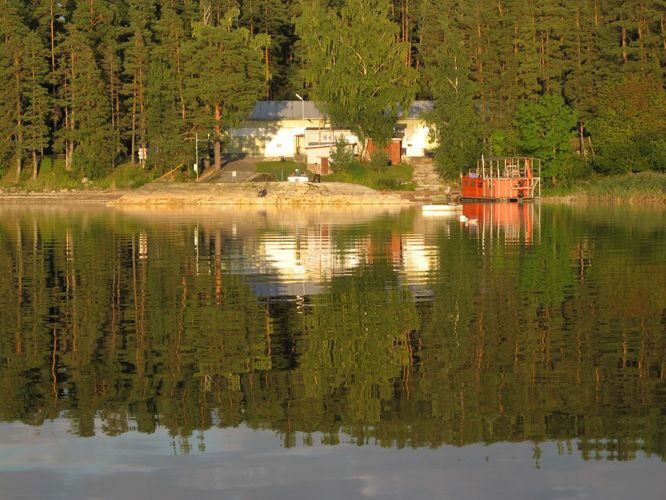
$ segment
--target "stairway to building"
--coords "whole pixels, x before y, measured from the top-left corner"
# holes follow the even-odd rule
[[[445,191],[447,187],[441,180],[436,166],[433,159],[428,157],[416,157],[410,159],[410,164],[413,168],[413,178],[417,191],[435,191],[433,192]]]

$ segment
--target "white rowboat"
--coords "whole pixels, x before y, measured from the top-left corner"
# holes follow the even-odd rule
[[[462,204],[430,204],[428,205],[422,205],[422,212],[449,212],[462,210]]]

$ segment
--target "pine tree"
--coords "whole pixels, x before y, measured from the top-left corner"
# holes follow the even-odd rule
[[[270,42],[268,37],[260,34],[254,36],[245,28],[236,27],[239,14],[238,9],[231,9],[226,15],[223,23],[213,27],[202,23],[195,23],[193,32],[194,38],[190,47],[191,59],[188,63],[187,93],[192,100],[198,104],[194,118],[197,125],[204,130],[212,130],[214,149],[214,169],[221,169],[221,146],[224,132],[246,118],[260,95],[263,87],[262,56],[263,50]]]
[[[426,0],[424,6],[420,36],[419,54],[423,65],[421,70],[423,79],[435,102],[434,109],[428,118],[434,123],[439,145],[436,154],[437,161],[443,174],[453,177],[474,162],[480,152],[480,133],[477,113],[473,107],[474,85],[469,77],[472,65],[462,39],[462,30],[457,26],[452,14],[462,7],[457,0]]]
[[[486,40],[486,49],[484,49],[486,74],[488,79],[487,89],[488,115],[489,113],[488,127],[491,131],[508,129],[511,125],[519,97],[515,83],[519,60],[514,42],[516,25],[515,14],[515,9],[511,0],[497,0],[491,4],[486,1],[485,23],[487,31]]]
[[[293,92],[289,87],[290,57],[292,53],[294,41],[294,28],[290,18],[291,1],[275,0],[243,0],[241,7],[241,15],[240,19],[241,25],[249,29],[252,34],[262,33],[270,37],[271,42],[270,46],[265,47],[263,56],[264,66],[265,91],[263,97],[267,99],[273,98],[277,95],[293,98]]]
[[[191,155],[185,150],[183,141],[181,140],[183,123],[178,110],[178,97],[174,82],[173,68],[158,60],[151,61],[147,79],[145,109],[146,141],[151,146],[147,161],[148,165],[156,166],[160,169],[165,169],[169,166],[180,162],[185,163]]]
[[[625,74],[651,74],[663,79],[664,52],[666,48],[663,43],[664,39],[664,15],[666,11],[666,3],[662,0],[608,0],[602,3],[602,11],[604,22],[602,33],[603,55],[608,64],[608,73],[604,76],[608,78],[619,72]]]
[[[572,23],[570,22],[571,30],[564,42],[563,56],[570,62],[563,75],[564,96],[576,110],[579,118],[578,129],[579,151],[587,157],[588,151],[585,141],[585,131],[586,125],[592,115],[601,71],[598,43],[598,36],[599,24],[595,22],[595,12],[598,7],[598,0],[586,0],[578,3],[574,8]]]
[[[13,154],[16,167],[16,180],[20,179],[22,168],[24,149],[25,117],[25,99],[24,92],[26,75],[26,52],[25,41],[29,32],[19,13],[19,4],[7,1],[0,12],[0,137],[2,141],[0,162],[5,163]]]
[[[130,111],[130,157],[133,165],[138,148],[147,149],[147,120],[146,99],[150,61],[150,47],[151,43],[150,36],[152,20],[152,0],[132,0],[129,5],[129,28],[130,34],[124,54],[124,71],[129,81],[126,92],[128,94],[127,105]]]
[[[70,170],[76,165],[88,176],[92,178],[108,173],[112,165],[115,149],[114,133],[111,127],[111,107],[104,90],[104,82],[92,48],[87,37],[77,29],[76,25],[71,25],[68,35],[60,46],[61,51],[59,73],[61,78],[59,85],[61,106],[65,112],[65,127],[59,131],[59,144],[65,149],[66,159],[66,168]]]
[[[514,33],[514,52],[517,62],[515,84],[518,100],[537,100],[543,89],[543,80],[542,65],[540,59],[540,41],[538,37],[536,13],[534,0],[515,0]]]
[[[24,143],[25,149],[31,152],[33,163],[32,179],[36,179],[38,175],[39,163],[38,157],[42,156],[49,143],[49,131],[46,123],[51,107],[50,100],[46,86],[48,77],[48,52],[42,44],[40,37],[35,32],[31,32],[24,38],[26,74],[23,92],[25,103]]]
[[[192,127],[189,119],[193,106],[188,103],[185,86],[187,61],[189,57],[187,46],[190,41],[190,26],[194,19],[199,16],[199,10],[191,8],[187,3],[176,0],[160,0],[158,8],[159,14],[152,24],[153,42],[150,47],[148,75],[145,94],[146,140],[150,147],[150,153],[147,160],[147,164],[161,169],[178,162],[186,163],[192,155],[182,137],[188,137]]]
[[[36,4],[33,16],[37,22],[37,30],[48,53],[48,71],[46,75],[50,110],[49,112],[50,118],[50,127],[48,133],[49,139],[52,140],[54,135],[60,124],[59,121],[61,117],[57,104],[56,93],[57,95],[57,74],[56,67],[57,45],[64,34],[64,24],[61,20],[68,17],[67,4],[63,4],[55,0],[38,0]]]

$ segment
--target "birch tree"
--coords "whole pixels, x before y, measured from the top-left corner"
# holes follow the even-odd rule
[[[417,88],[417,72],[405,64],[410,47],[409,43],[400,39],[400,28],[389,19],[390,2],[386,0],[346,0],[340,9],[330,8],[322,0],[302,0],[302,15],[296,20],[296,30],[300,38],[300,56],[302,60],[304,80],[309,87],[309,95],[328,115],[333,123],[350,127],[361,139],[371,138],[381,145],[391,138],[394,125],[401,112],[408,108],[415,96]]]

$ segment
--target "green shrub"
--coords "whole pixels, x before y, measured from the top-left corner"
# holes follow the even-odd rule
[[[339,171],[346,169],[351,164],[355,161],[355,157],[353,147],[342,138],[341,138],[336,141],[335,146],[330,153],[330,159],[331,165],[334,170]]]
[[[380,170],[385,169],[391,165],[391,163],[388,155],[385,151],[381,150],[375,150],[370,156],[370,160],[369,164],[370,168],[376,170]]]

